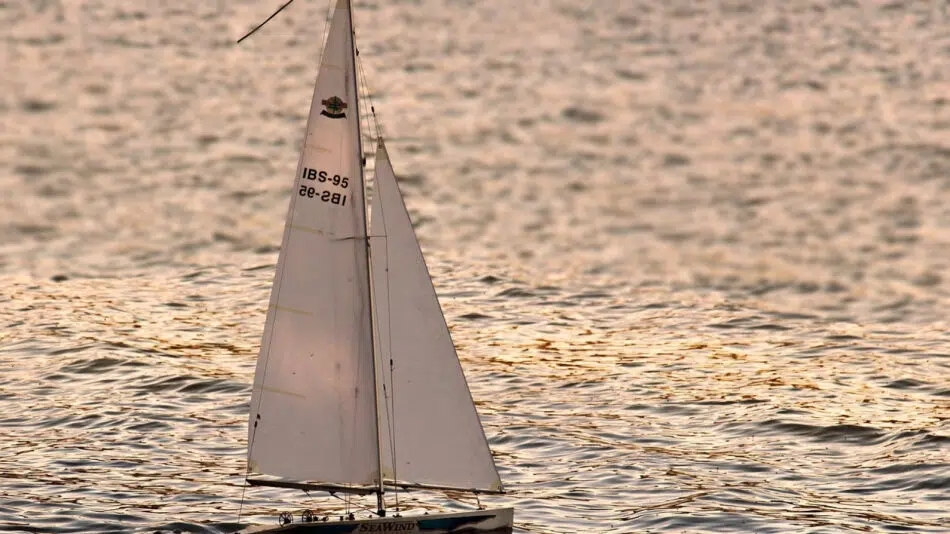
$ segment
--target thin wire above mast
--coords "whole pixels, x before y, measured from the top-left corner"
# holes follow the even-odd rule
[[[290,5],[294,0],[289,0],[285,3],[273,13],[265,20],[236,41],[237,44],[239,44],[245,39],[255,33],[284,9]]]

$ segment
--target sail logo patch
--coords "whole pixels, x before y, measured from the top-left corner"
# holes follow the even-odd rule
[[[347,104],[340,98],[336,96],[333,96],[328,99],[321,100],[321,104],[326,108],[320,114],[334,119],[343,118],[346,116],[343,110],[347,108]]]

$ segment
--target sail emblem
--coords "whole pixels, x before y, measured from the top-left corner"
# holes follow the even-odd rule
[[[344,118],[345,114],[343,111],[348,105],[340,98],[336,96],[331,96],[333,97],[321,101],[321,103],[326,109],[321,112],[322,115],[332,118]]]

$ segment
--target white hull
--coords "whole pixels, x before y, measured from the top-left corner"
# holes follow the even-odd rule
[[[299,517],[295,517],[293,523],[278,527],[253,527],[247,530],[243,530],[238,534],[265,533],[275,532],[284,533],[322,534],[390,533],[411,534],[509,534],[513,531],[514,508],[503,508],[488,510],[477,510],[468,512],[388,517],[348,521],[332,520],[307,523],[299,522]]]

